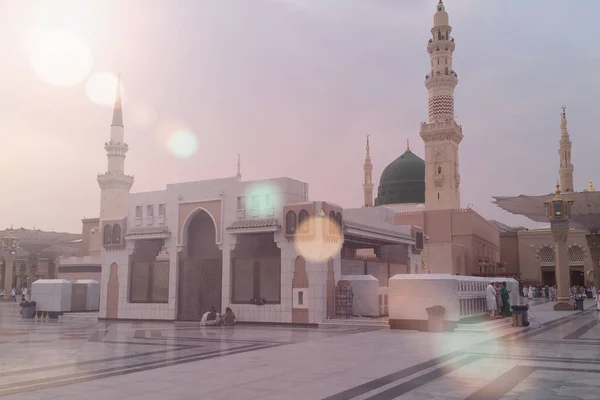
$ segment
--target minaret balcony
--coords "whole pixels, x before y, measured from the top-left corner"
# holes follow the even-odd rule
[[[108,155],[125,157],[125,156],[128,151],[128,146],[126,143],[122,143],[106,142],[105,145],[105,149]]]
[[[458,82],[457,74],[453,73],[445,74],[441,71],[435,71],[433,75],[430,74],[426,75],[425,81],[425,85],[428,90],[441,89],[446,89],[448,88],[453,89],[457,86]]]
[[[129,175],[121,174],[115,174],[111,172],[107,172],[103,174],[98,174],[97,180],[101,189],[121,188],[125,188],[128,190],[131,188],[134,182],[134,177]]]
[[[455,49],[455,43],[453,39],[451,41],[443,40],[438,40],[434,41],[430,39],[427,46],[428,53],[431,54],[435,52],[445,51],[446,52],[450,52],[452,53]]]

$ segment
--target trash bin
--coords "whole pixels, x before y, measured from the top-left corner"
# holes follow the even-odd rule
[[[445,308],[441,306],[437,305],[435,306],[426,308],[428,315],[428,332],[444,332],[444,320]]]
[[[577,310],[584,311],[584,298],[582,297],[577,297],[579,298],[575,298],[575,309]]]
[[[529,326],[528,315],[528,311],[529,305],[513,305],[511,307],[513,314],[513,321],[512,326],[521,326],[525,327]]]
[[[25,301],[20,303],[21,310],[21,314],[22,318],[29,319],[34,318],[36,313],[36,302],[34,301]]]

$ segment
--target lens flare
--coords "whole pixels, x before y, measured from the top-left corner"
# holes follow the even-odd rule
[[[131,122],[139,129],[143,130],[147,130],[154,126],[158,119],[156,112],[154,111],[152,107],[145,105],[134,105],[131,109]]]
[[[76,85],[84,81],[91,71],[93,64],[93,56],[88,44],[72,32],[61,30],[48,30],[37,32],[30,37],[27,46],[28,53],[32,67],[37,76],[46,83],[53,86],[68,87]]]
[[[248,186],[244,192],[246,204],[242,205],[245,208],[252,218],[261,218],[265,219],[274,217],[275,211],[281,208],[282,204],[281,198],[282,200],[281,191],[276,184],[266,181],[262,182],[258,181]]]
[[[294,243],[297,252],[310,262],[323,262],[336,255],[340,250],[342,246],[342,232],[340,226],[333,220],[327,217],[310,217],[299,224]]]
[[[181,129],[174,132],[169,138],[167,144],[169,150],[175,157],[184,159],[189,158],[195,154],[198,149],[198,144],[196,136],[190,130]]]
[[[109,72],[103,71],[92,75],[87,79],[85,87],[88,98],[93,102],[99,105],[106,106],[112,106],[115,102],[117,90],[118,79],[116,75]],[[122,84],[120,84],[121,96],[124,95]]]

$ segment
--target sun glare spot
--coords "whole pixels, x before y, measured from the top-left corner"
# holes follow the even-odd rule
[[[298,227],[294,244],[297,252],[307,260],[313,262],[323,262],[330,258],[335,256],[340,250],[342,245],[342,234],[340,226],[335,221],[326,216],[322,217],[311,217],[302,222]]]
[[[117,90],[118,79],[116,75],[110,72],[103,71],[92,75],[87,79],[85,88],[88,98],[93,102],[99,105],[106,106],[112,106],[115,102]],[[121,97],[124,93],[122,84],[121,85]]]
[[[68,31],[60,30],[49,30],[37,32],[30,37],[27,44],[28,53],[33,70],[41,80],[50,85],[62,87],[68,87],[76,85],[84,81],[89,74],[93,66],[93,55],[88,45],[78,36]]]
[[[185,159],[190,157],[194,155],[198,148],[198,142],[195,134],[188,130],[181,129],[172,133],[168,140],[167,145],[169,150],[175,157]]]
[[[131,119],[133,124],[139,129],[143,130],[147,130],[154,126],[158,118],[156,113],[151,106],[143,105],[133,105],[131,111]]]

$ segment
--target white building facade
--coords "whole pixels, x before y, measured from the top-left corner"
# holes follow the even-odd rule
[[[195,182],[168,184],[165,190],[129,194],[134,178],[124,174],[125,145],[121,103],[118,97],[111,129],[111,139],[105,146],[108,156],[108,171],[97,178],[101,189],[101,209],[99,225],[102,234],[101,259],[101,290],[100,319],[180,320],[197,321],[213,307],[219,312],[230,306],[240,322],[317,324],[335,316],[335,291],[342,274],[342,254],[349,254],[347,268],[352,270],[358,249],[375,249],[382,255],[379,263],[364,261],[364,274],[376,274],[381,287],[379,295],[382,311],[387,309],[387,280],[395,273],[409,273],[420,261],[414,238],[417,233],[414,227],[394,225],[393,210],[366,208],[345,211],[339,206],[326,202],[308,200],[308,184],[289,178],[278,178],[246,182],[242,180],[238,161],[238,172],[236,177]]]

